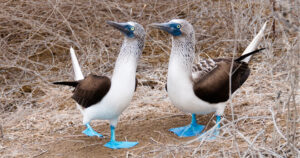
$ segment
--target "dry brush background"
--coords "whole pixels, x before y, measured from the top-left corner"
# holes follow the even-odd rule
[[[166,157],[300,157],[300,143],[299,109],[300,102],[299,91],[300,45],[300,0],[269,1],[259,0],[206,1],[198,0],[168,0],[164,1],[154,0],[115,0],[111,1],[83,0],[47,0],[43,1],[29,0],[1,0],[0,5],[0,151],[0,157]],[[191,22],[195,29],[197,42],[197,56],[208,57],[221,57],[238,56],[246,47],[261,27],[264,22],[268,21],[267,29],[260,46],[268,48],[254,57],[250,65],[252,71],[249,78],[228,103],[222,124],[220,137],[215,141],[210,142],[193,140],[196,138],[177,138],[166,130],[169,128],[184,125],[189,122],[190,117],[172,106],[164,89],[166,80],[167,64],[171,45],[170,36],[160,31],[151,29],[146,26],[154,22],[164,22],[175,18],[184,18]],[[140,141],[139,145],[133,149],[112,150],[102,147],[109,138],[108,121],[97,121],[91,122],[96,130],[108,137],[102,139],[85,137],[80,133],[83,129],[80,112],[76,109],[74,101],[70,99],[72,89],[51,85],[52,81],[73,80],[73,72],[69,55],[69,46],[75,47],[79,62],[85,75],[91,73],[110,76],[123,38],[119,32],[104,23],[108,20],[121,22],[135,21],[143,25],[147,32],[145,48],[138,67],[137,76],[139,80],[138,89],[128,109],[121,115],[117,130],[117,139],[121,140]],[[198,122],[212,127],[214,123],[213,115],[198,115]]]

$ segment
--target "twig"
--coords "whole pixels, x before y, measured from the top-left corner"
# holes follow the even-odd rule
[[[284,158],[284,157],[278,154],[271,150],[267,149],[263,147],[261,147],[261,149],[266,151],[270,153],[278,158]]]
[[[38,154],[33,156],[34,157],[38,157],[46,153],[47,152],[49,151],[47,150],[43,150],[42,152]]]
[[[271,107],[269,109],[270,113],[271,111],[273,123],[276,130],[279,135],[286,141],[287,141],[287,139],[282,133],[278,127],[276,122],[275,115],[275,114]],[[300,151],[296,148],[298,147],[296,147],[292,144],[290,144],[299,155],[300,153]]]
[[[4,136],[3,129],[2,125],[0,125],[0,138],[3,138]]]
[[[275,18],[273,18],[272,29],[273,38],[272,36],[274,42],[276,35],[276,33]],[[274,0],[270,0],[270,2],[272,5],[272,13],[276,12],[276,6],[275,8],[276,4],[276,1]]]
[[[258,152],[259,152],[260,156],[261,154],[261,152],[255,147],[253,147],[253,145],[256,141],[258,137],[262,134],[263,134],[264,130],[261,130],[256,136],[251,143],[250,140],[247,139],[243,134],[238,131],[236,132],[249,144],[248,149],[245,153],[244,152],[243,158],[247,156],[249,149],[250,148],[252,148]]]

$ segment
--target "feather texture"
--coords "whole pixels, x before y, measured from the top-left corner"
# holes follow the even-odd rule
[[[109,90],[111,86],[111,82],[109,78],[105,76],[98,76],[89,74],[84,80],[80,80],[74,91],[74,93],[72,97],[78,104],[85,108],[86,108],[101,101],[104,96],[106,95]]]
[[[230,70],[232,65],[232,69],[231,80],[231,93],[235,92],[246,80],[248,77],[250,73],[250,69],[248,68],[248,64],[244,62],[236,62],[232,63],[232,59],[226,59],[220,58],[222,59],[215,59],[216,64],[216,68],[202,76],[200,76],[197,78],[193,80],[193,87],[195,95],[201,99],[210,103],[218,103],[227,101],[229,98],[230,91],[229,90],[230,84],[229,79],[230,81]]]

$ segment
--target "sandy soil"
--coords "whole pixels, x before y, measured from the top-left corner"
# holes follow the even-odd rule
[[[55,107],[38,107],[34,109],[22,109],[22,111],[13,113],[15,116],[7,116],[6,120],[9,122],[4,128],[4,138],[1,142],[3,149],[0,153],[4,156],[29,157],[118,157],[131,156],[135,157],[170,156],[175,155],[179,156],[192,154],[188,151],[183,150],[187,146],[198,146],[199,142],[192,143],[186,146],[187,141],[194,139],[196,137],[186,138],[179,138],[167,130],[171,128],[186,125],[190,122],[191,116],[181,112],[171,105],[164,92],[146,87],[140,87],[137,92],[146,94],[149,98],[143,101],[138,100],[139,96],[135,95],[131,105],[122,115],[116,130],[116,139],[120,141],[139,141],[138,145],[130,149],[123,149],[115,150],[109,149],[103,146],[110,138],[109,121],[93,121],[91,125],[93,126],[95,130],[104,135],[104,138],[88,137],[81,133],[86,128],[81,123],[81,114],[75,107],[74,102],[68,98],[71,94],[71,90],[67,88],[50,88],[52,93],[40,100],[42,102],[46,102],[61,95],[59,93],[67,93],[62,104],[57,102]],[[210,122],[206,129],[208,129],[214,125],[214,115],[197,115],[198,123],[205,125]],[[162,94],[162,97],[158,97],[158,94]]]
[[[55,102],[51,106],[37,107],[33,109],[25,109],[12,113],[14,116],[5,115],[8,117],[2,119],[7,121],[4,131],[4,137],[1,141],[1,147],[0,154],[4,156],[23,157],[123,157],[127,156],[132,157],[191,157],[204,155],[210,157],[217,157],[228,154],[231,156],[238,156],[236,152],[229,151],[234,148],[232,143],[231,129],[229,120],[232,119],[230,107],[226,107],[222,129],[221,137],[214,141],[206,142],[197,141],[192,143],[187,143],[197,137],[185,138],[179,138],[167,130],[171,128],[186,125],[190,122],[191,116],[183,113],[171,105],[164,90],[158,90],[145,86],[139,87],[129,108],[121,115],[119,123],[116,129],[116,139],[120,141],[139,141],[138,145],[130,149],[123,149],[115,150],[109,149],[103,146],[110,138],[109,121],[93,121],[91,125],[93,126],[95,130],[104,135],[104,138],[88,137],[81,133],[85,128],[81,122],[81,113],[76,109],[74,101],[69,98],[71,94],[71,89],[63,87],[58,87],[54,86],[48,88],[48,94],[38,101],[46,105],[50,102]],[[236,95],[233,100],[235,113],[234,118],[242,120],[236,122],[237,129],[242,133],[252,138],[257,135],[259,130],[263,129],[267,131],[265,136],[270,137],[273,125],[264,121],[270,119],[266,108],[258,104],[250,105],[248,98],[240,103],[240,100],[247,89],[242,88]],[[215,123],[215,118],[213,114],[197,116],[198,123],[208,125],[206,130],[211,128]],[[247,149],[247,145],[243,139],[239,138],[238,139],[240,149]],[[247,111],[247,115],[243,116],[242,111]],[[225,152],[219,152],[222,147]],[[249,133],[247,128],[254,131]],[[260,106],[259,110],[254,109]]]
[[[148,1],[126,0],[103,1],[63,0],[33,1],[7,0],[0,2],[0,128],[0,157],[139,157],[296,157],[300,155],[300,112],[299,51],[299,26],[299,9],[292,7],[299,6],[299,1],[171,1]],[[184,114],[171,104],[164,89],[171,43],[170,36],[160,31],[148,28],[148,24],[155,22],[165,22],[174,18],[184,18],[191,22],[195,29],[197,42],[196,46],[197,54],[203,57],[228,57],[242,53],[264,22],[268,21],[266,32],[260,46],[268,48],[253,58],[250,64],[252,72],[248,79],[227,104],[222,123],[220,137],[214,141],[192,141],[196,138],[178,138],[167,129],[188,124],[191,118],[189,114]],[[138,145],[130,149],[111,150],[102,146],[110,139],[110,131],[108,121],[95,121],[91,123],[95,130],[104,135],[106,138],[87,137],[81,133],[85,128],[82,124],[82,117],[71,97],[72,88],[51,85],[52,81],[71,80],[73,75],[69,53],[69,46],[74,47],[84,74],[91,73],[110,76],[123,38],[121,33],[110,28],[104,22],[108,20],[123,22],[130,20],[138,22],[144,26],[147,33],[145,48],[138,65],[137,76],[139,83],[137,91],[130,105],[122,114],[116,130],[116,138],[120,141],[139,141]],[[215,124],[215,117],[211,114],[197,116],[198,123],[208,125],[207,131]]]

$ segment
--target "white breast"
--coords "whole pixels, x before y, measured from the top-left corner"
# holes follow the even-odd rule
[[[135,85],[135,80],[137,63],[136,62],[136,57],[130,56],[117,64],[116,65],[111,81],[111,87],[109,91],[105,97],[98,103],[88,108],[84,109],[84,116],[83,123],[87,123],[90,120],[96,119],[107,120],[117,120],[119,115],[121,114],[130,103],[131,100],[134,93]]]
[[[191,72],[186,69],[185,65],[183,65],[183,64],[178,57],[172,57],[170,60],[168,72],[167,88],[169,97],[174,106],[185,112],[193,113],[198,114],[205,114],[213,112],[217,110],[218,106],[217,104],[211,104],[200,99],[194,94],[193,87]]]

